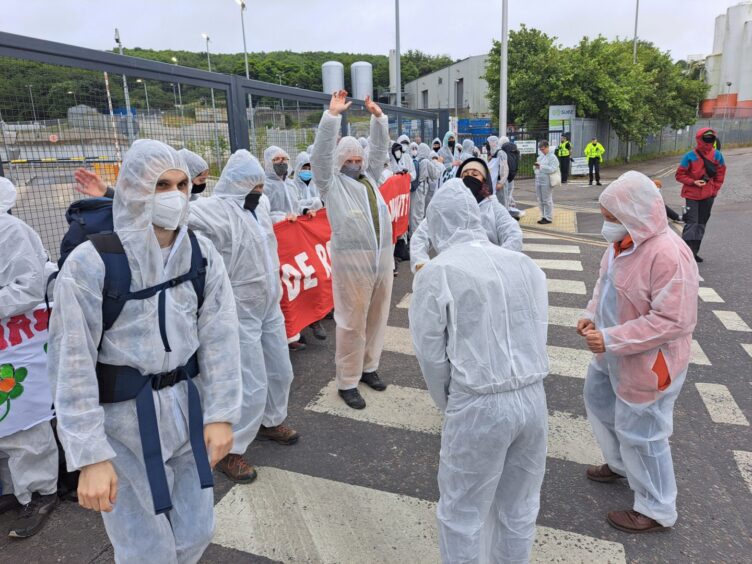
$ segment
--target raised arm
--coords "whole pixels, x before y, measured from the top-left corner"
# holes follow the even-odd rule
[[[334,177],[334,156],[336,148],[338,134],[341,124],[341,114],[351,106],[352,102],[346,102],[347,92],[339,91],[333,94],[330,103],[329,109],[324,112],[317,131],[311,156],[311,168],[313,173],[314,181],[320,192],[322,199],[326,201],[327,193],[331,188]]]
[[[370,134],[368,142],[368,155],[367,172],[378,182],[380,180],[384,165],[388,158],[389,142],[388,119],[379,106],[368,97],[366,97],[365,104],[367,109],[372,115],[370,125]]]

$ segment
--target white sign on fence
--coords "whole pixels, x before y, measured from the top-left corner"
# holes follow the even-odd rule
[[[571,159],[571,163],[570,174],[573,176],[577,176],[581,175],[583,176],[588,174],[588,162],[586,157],[579,157]]]
[[[521,155],[522,154],[537,154],[537,142],[534,140],[523,140],[521,141],[516,141],[515,143]]]

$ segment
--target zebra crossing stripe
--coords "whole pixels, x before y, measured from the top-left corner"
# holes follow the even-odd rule
[[[752,332],[752,330],[742,318],[734,311],[728,311],[714,310],[713,312],[727,330],[747,332]]]
[[[550,374],[584,379],[587,373],[588,367],[593,356],[590,351],[549,345],[547,348],[549,359]]]
[[[410,293],[406,293],[401,300],[397,303],[396,307],[402,309],[408,309],[410,305],[411,301],[411,298],[412,294]]]
[[[721,384],[709,383],[695,383],[696,387],[712,421],[716,423],[748,426],[751,425],[734,399],[727,386]]]
[[[525,253],[533,252],[544,253],[578,254],[580,254],[580,247],[576,245],[537,244],[532,243],[523,243],[522,251]]]
[[[549,306],[548,311],[548,324],[574,328],[578,320],[581,317],[583,309],[581,308],[577,308],[554,306]]]
[[[691,355],[690,362],[697,365],[705,365],[709,366],[712,365],[706,354],[705,354],[698,341],[692,339],[691,348]]]
[[[532,259],[538,267],[545,270],[556,270],[575,271],[580,272],[584,270],[581,262],[577,260],[568,260],[546,259]]]
[[[338,395],[336,383],[332,380],[306,408],[310,411],[332,415],[388,427],[439,435],[442,427],[442,414],[435,406],[427,390],[390,384],[385,392],[376,392],[365,386],[360,386],[359,390],[368,405],[364,410],[354,410],[348,407]],[[601,451],[592,435],[588,421],[582,417],[559,411],[550,411],[549,416],[549,428],[548,457],[584,464],[596,464],[602,462]]]
[[[741,343],[741,345],[747,354],[751,357],[752,357],[752,344],[746,343]]]
[[[717,293],[713,288],[707,287],[700,287],[698,294],[703,301],[707,303],[725,303],[724,301]]]
[[[284,562],[314,562],[329,564],[356,561],[360,564],[380,564],[386,562],[401,562],[415,564],[433,564],[440,561],[438,531],[436,523],[436,504],[431,501],[270,467],[259,467],[259,479],[251,485],[235,485],[215,507],[216,523],[214,542],[224,547]],[[539,525],[530,562],[585,562],[599,564],[626,562],[624,547],[619,543]]]
[[[557,279],[547,278],[548,293],[562,293],[582,295],[586,295],[587,291],[585,283],[581,281]]]
[[[552,234],[533,232],[527,230],[523,230],[523,239],[556,239],[556,236]]]
[[[752,452],[737,450],[733,451],[734,457],[740,472],[750,491],[752,494]]]

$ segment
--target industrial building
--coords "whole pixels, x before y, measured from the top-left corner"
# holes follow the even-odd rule
[[[404,85],[404,98],[405,106],[412,109],[449,109],[452,114],[477,116],[489,113],[489,105],[487,97],[488,85],[484,77],[488,55],[477,55],[457,62],[447,67],[421,77]]]
[[[752,117],[752,42],[752,2],[746,1],[729,8],[726,13],[717,16],[715,23],[713,53],[705,58],[705,76],[710,88],[706,99],[701,103],[700,112],[703,117]]]

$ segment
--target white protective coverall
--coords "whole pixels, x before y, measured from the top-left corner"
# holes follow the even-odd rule
[[[503,206],[508,209],[517,209],[513,194],[514,194],[514,180],[510,181],[508,180],[509,168],[509,161],[507,153],[501,149],[504,145],[510,141],[507,136],[500,136],[498,144],[499,144],[500,152],[504,156],[502,157],[507,163],[506,170],[507,170],[506,174],[503,178],[503,190],[497,191],[496,195],[502,205]]]
[[[356,388],[363,372],[377,371],[382,351],[389,310],[393,280],[393,251],[391,222],[389,210],[380,193],[377,181],[381,174],[389,146],[388,116],[371,117],[368,156],[358,181],[340,172],[346,159],[364,156],[362,148],[354,137],[344,137],[337,145],[337,136],[340,128],[341,116],[332,116],[328,111],[323,114],[316,137],[311,161],[314,179],[325,202],[332,229],[331,249],[332,275],[336,329],[336,349],[335,358],[337,387],[341,390]]]
[[[242,455],[256,436],[261,424],[267,427],[277,426],[286,420],[290,388],[293,378],[283,315],[280,306],[281,291],[277,245],[266,197],[262,196],[254,215],[244,208],[245,196],[256,186],[265,182],[265,174],[257,159],[245,150],[238,150],[230,157],[215,188],[213,198],[204,198],[192,204],[188,226],[210,239],[223,258],[233,289],[239,324],[241,368],[243,379],[242,405],[240,419],[233,429],[234,441],[231,453]]]
[[[298,191],[293,181],[287,176],[283,179],[275,172],[272,161],[275,157],[282,156],[288,158],[288,167],[290,157],[284,150],[276,146],[270,146],[264,152],[264,169],[265,173],[264,192],[269,201],[272,223],[282,221],[289,215],[301,215],[302,209],[298,197]]]
[[[547,449],[547,405],[542,381],[550,370],[546,351],[548,298],[545,275],[528,256],[500,248],[488,242],[474,197],[458,178],[445,183],[429,206],[426,220],[431,239],[435,241],[439,254],[415,276],[409,315],[410,329],[418,362],[432,398],[444,414],[438,477],[440,496],[437,512],[442,560],[447,563],[468,562],[528,562],[533,544]]]
[[[155,514],[144,463],[135,400],[100,405],[95,367],[97,362],[133,367],[143,374],[163,373],[184,365],[197,350],[200,375],[193,379],[201,398],[204,425],[215,422],[237,423],[240,411],[241,387],[237,318],[232,289],[222,259],[209,240],[198,236],[199,245],[207,264],[203,307],[197,312],[197,296],[191,283],[179,284],[166,291],[165,320],[171,352],[166,352],[160,335],[157,296],[148,299],[127,301],[114,325],[102,336],[102,290],[105,272],[104,263],[90,241],[79,245],[67,258],[56,281],[56,302],[50,325],[49,371],[55,393],[59,437],[64,447],[69,471],[109,459],[118,477],[118,496],[112,513],[101,513],[117,562],[197,562],[212,538],[214,524],[213,489],[201,489],[188,431],[188,389],[186,380],[153,393],[162,452],[173,507],[168,516]],[[157,140],[137,140],[124,156],[113,200],[113,226],[123,245],[132,274],[131,291],[145,289],[189,272],[191,260],[191,244],[185,227],[180,227],[166,264],[151,223],[157,179],[167,170],[179,170],[189,174],[178,152]],[[181,226],[187,222],[187,208]]]
[[[640,172],[629,171],[605,188],[599,199],[600,203],[628,229],[634,245],[615,257],[614,245],[610,245],[601,262],[599,278],[584,315],[603,333],[607,353],[596,355],[589,366],[584,389],[584,396],[588,417],[608,465],[616,473],[627,476],[630,487],[635,493],[634,510],[654,519],[664,526],[672,526],[677,519],[676,504],[677,491],[669,442],[673,429],[673,407],[684,382],[691,355],[692,332],[696,324],[699,275],[691,250],[667,224],[664,201],[652,181]],[[659,389],[660,355],[665,363],[669,378],[664,389]]]
[[[481,201],[479,205],[482,225],[490,242],[507,250],[522,252],[523,234],[517,221],[513,219],[509,213],[498,201],[495,197],[491,196]],[[430,260],[429,251],[431,247],[437,249],[436,244],[430,237],[427,222],[423,221],[410,239],[410,253],[411,269],[414,274],[418,265],[425,264]],[[448,182],[442,185],[441,191]]]
[[[418,177],[415,168],[412,155],[410,154],[409,145],[410,141],[408,135],[401,135],[396,142],[401,144],[403,148],[403,153],[401,159],[397,161],[394,157],[390,149],[388,152],[390,167],[393,173],[403,172],[406,171],[410,174],[411,182],[415,181]]]
[[[491,151],[489,155],[488,165],[491,173],[491,184],[492,190],[495,196],[500,191],[504,190],[509,171],[508,160],[506,153],[501,149],[500,141],[497,136],[489,136],[487,140],[489,144]],[[496,187],[500,187],[498,191]]]
[[[434,151],[430,151],[430,163],[433,168],[433,180],[429,180],[428,189],[426,196],[426,209],[438,187],[444,170],[443,164],[438,161],[438,154]]]
[[[189,175],[189,180],[192,180],[198,176],[203,172],[208,170],[209,166],[205,160],[198,154],[185,148],[178,150],[178,152],[185,162]],[[190,194],[190,200],[193,201],[201,197],[199,194]]]
[[[16,201],[16,189],[10,180],[0,177],[0,319],[5,319],[28,312],[44,301],[46,280],[45,268],[47,254],[37,233],[24,222],[8,213]],[[47,495],[57,492],[58,450],[49,420],[51,413],[46,419],[24,430],[0,437],[0,480],[3,495],[13,494],[21,505],[30,503],[33,492]],[[2,351],[0,353],[0,365],[4,364]]]
[[[300,178],[300,174],[303,166],[310,165],[310,155],[306,152],[300,152],[296,158],[294,172],[294,183],[297,190],[298,199],[301,210],[309,209],[315,211],[322,209],[323,205],[318,188],[312,179],[307,183]]]
[[[453,131],[447,131],[443,138],[442,146],[438,154],[441,157],[443,157],[443,165],[445,169],[449,170],[453,168],[453,164],[456,159],[455,153],[454,149],[450,148],[448,143],[450,137],[457,139]]]
[[[459,156],[459,160],[463,162],[468,159],[475,157],[475,146],[474,142],[470,139],[465,139],[462,143],[462,148]]]
[[[535,185],[537,198],[541,217],[553,221],[554,210],[553,193],[549,175],[559,170],[559,162],[553,151],[549,150],[547,154],[540,152],[536,162],[540,165],[535,171]]]
[[[411,233],[415,232],[425,216],[426,198],[429,188],[430,183],[436,180],[438,176],[430,158],[430,149],[427,144],[421,143],[418,147],[418,151],[417,158],[419,163],[418,178],[419,183],[415,191],[410,193],[410,213],[409,224]]]

